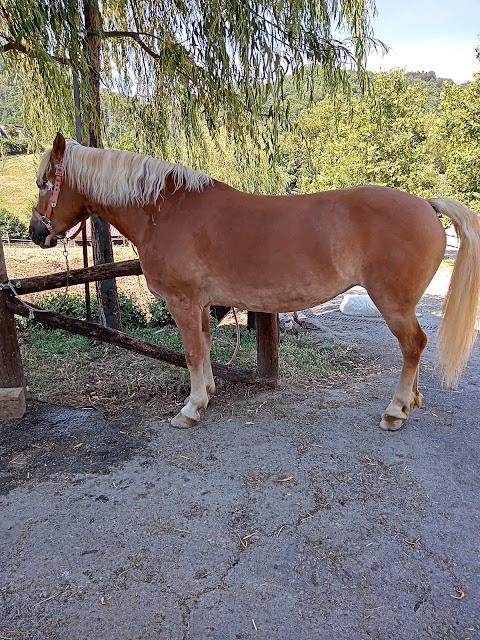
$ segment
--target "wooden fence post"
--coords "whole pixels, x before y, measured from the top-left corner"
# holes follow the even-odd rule
[[[0,419],[14,419],[21,418],[26,411],[25,390],[25,381],[17,335],[14,315],[7,309],[6,302],[7,292],[0,289]],[[0,283],[6,283],[8,279],[1,235],[0,236]]]
[[[257,369],[258,379],[273,387],[278,386],[278,366],[279,362],[278,355],[279,334],[278,319],[278,314],[258,313],[256,315],[257,343]]]

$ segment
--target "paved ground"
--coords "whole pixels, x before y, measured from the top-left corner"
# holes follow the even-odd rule
[[[349,376],[323,388],[282,386],[273,392],[243,387],[225,389],[210,405],[200,426],[188,432],[171,429],[167,423],[128,414],[111,421],[97,413],[31,403],[25,420],[1,424],[0,515],[0,638],[47,640],[318,640],[423,640],[473,640],[480,637],[480,579],[479,344],[456,392],[441,390],[431,370],[433,347],[423,359],[421,383],[426,403],[398,433],[384,433],[377,425],[392,392],[400,363],[398,348],[382,322],[349,320],[337,314],[338,300],[321,310],[323,326],[341,342],[354,345],[356,369]],[[432,347],[441,301],[438,295],[426,296],[419,307]]]

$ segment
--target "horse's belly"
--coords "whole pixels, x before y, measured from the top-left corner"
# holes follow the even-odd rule
[[[212,298],[209,303],[213,305],[219,305],[234,306],[258,312],[275,313],[303,310],[328,301],[352,287],[357,283],[351,279],[346,280],[337,278],[328,282],[319,279],[315,282],[304,283],[299,280],[291,283],[276,284],[262,287],[261,278],[259,278],[260,282],[247,287],[243,285],[236,287],[223,286],[213,293]]]

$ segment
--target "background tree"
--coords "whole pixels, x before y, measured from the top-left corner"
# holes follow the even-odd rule
[[[438,77],[434,71],[418,71],[416,72],[406,72],[405,74],[407,85],[411,85],[414,84],[419,85],[425,89],[427,93],[427,101],[426,103],[429,110],[438,113],[440,110],[441,94],[444,83],[446,82],[452,85],[455,83],[450,79],[441,77]]]
[[[295,151],[295,163],[299,177],[297,189],[308,192],[347,187],[360,184],[378,184],[402,189],[422,196],[430,195],[437,185],[438,177],[430,150],[429,132],[436,117],[427,109],[427,91],[417,84],[408,85],[404,72],[398,71],[376,74],[373,79],[374,95],[356,95],[350,103],[341,97],[325,99],[313,107],[302,112],[298,120],[294,140],[289,144]]]
[[[461,200],[474,209],[480,212],[480,76],[479,73],[476,80],[461,86],[445,84],[442,92],[441,113],[439,124],[439,143],[442,147],[443,153],[445,176],[449,195]]]
[[[154,0],[105,0],[100,6],[96,0],[69,0],[40,3],[30,0],[0,2],[0,32],[7,63],[14,64],[10,54],[19,54],[39,98],[27,105],[31,123],[39,133],[51,136],[59,123],[72,135],[71,68],[78,69],[82,83],[82,99],[88,114],[92,104],[98,107],[97,81],[101,77],[102,83],[120,96],[128,95],[132,98],[127,118],[136,130],[138,147],[161,153],[177,132],[182,132],[192,147],[203,139],[202,124],[213,134],[223,125],[238,143],[251,133],[265,139],[278,134],[279,124],[285,120],[286,106],[281,102],[285,74],[292,72],[292,80],[307,91],[312,90],[312,66],[305,67],[305,60],[320,65],[327,87],[349,86],[345,70],[352,67],[359,72],[359,83],[364,85],[366,54],[370,46],[380,46],[373,38],[369,20],[375,8],[372,2],[356,1],[301,3],[291,0],[280,3],[273,0],[241,2],[234,0],[169,0],[159,3]],[[258,128],[262,118],[267,118],[271,126],[268,133]],[[345,37],[341,42],[332,35],[343,31]],[[89,124],[99,134],[99,121]]]
[[[8,237],[11,239],[28,239],[28,231],[26,225],[21,221],[15,215],[4,208],[0,208],[0,235],[4,238]]]
[[[375,5],[363,0],[303,3],[292,0],[279,3],[275,0],[239,2],[235,0],[168,0],[159,4],[156,0],[94,0],[55,0],[41,4],[34,0],[0,2],[0,35],[8,64],[20,56],[29,88],[39,99],[26,101],[26,117],[37,137],[51,136],[58,127],[73,135],[72,74],[79,78],[81,102],[91,146],[101,146],[100,81],[117,94],[132,96],[128,118],[131,127],[135,129],[137,150],[165,154],[167,144],[178,144],[181,132],[192,151],[205,141],[205,127],[212,136],[223,126],[236,142],[243,146],[248,136],[271,143],[274,150],[280,125],[287,120],[288,114],[282,103],[283,77],[290,70],[299,84],[305,80],[304,63],[309,59],[320,66],[327,86],[333,88],[348,84],[344,70],[350,65],[358,71],[361,83],[365,78],[366,51],[374,45],[369,20]],[[105,225],[93,218],[93,226],[98,228],[98,246],[103,252],[98,261],[113,260],[112,245],[105,242]],[[109,326],[119,326],[118,305],[110,308],[100,292],[107,285],[103,282],[97,290]],[[341,43],[333,37],[334,30],[346,32],[347,36]],[[259,119],[268,115],[269,128],[259,126]],[[267,114],[262,111],[267,100],[273,101]],[[313,85],[306,79],[307,90]]]

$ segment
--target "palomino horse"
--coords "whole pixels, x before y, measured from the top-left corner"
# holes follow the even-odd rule
[[[199,172],[184,167],[129,152],[88,148],[66,139],[58,133],[51,149],[43,155],[38,171],[39,198],[31,219],[30,236],[40,247],[54,246],[56,238],[93,213],[99,214],[135,244],[150,291],[164,298],[181,334],[191,380],[191,393],[182,409],[171,421],[174,426],[184,428],[197,424],[215,389],[210,360],[209,305],[235,306],[259,312],[273,313],[300,310],[322,303],[358,284],[364,286],[400,344],[404,363],[395,393],[383,416],[380,427],[394,431],[402,425],[411,409],[421,407],[422,397],[418,388],[419,360],[428,340],[417,320],[415,308],[445,254],[446,236],[437,214],[444,214],[452,220],[461,243],[444,309],[439,338],[439,358],[445,384],[455,385],[473,347],[480,285],[480,222],[475,214],[459,202],[448,199],[424,199],[386,187],[364,186],[309,195],[265,196],[242,193]]]

